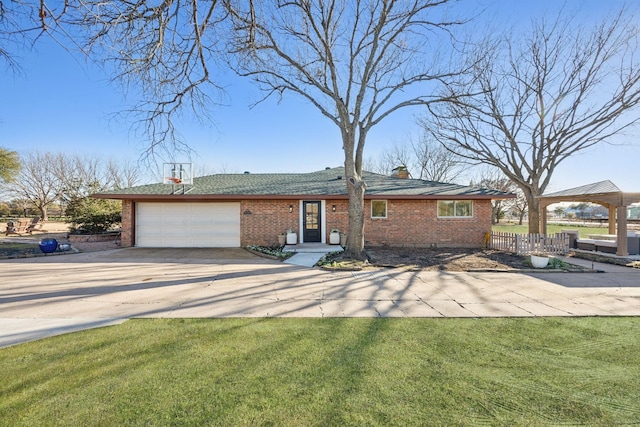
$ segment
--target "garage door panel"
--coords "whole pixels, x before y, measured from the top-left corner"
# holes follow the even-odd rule
[[[136,246],[145,247],[240,247],[240,203],[157,203],[145,202],[136,204]]]

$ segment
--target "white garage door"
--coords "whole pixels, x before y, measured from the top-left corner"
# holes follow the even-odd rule
[[[136,204],[136,246],[141,247],[240,247],[240,203],[156,203],[146,202]]]

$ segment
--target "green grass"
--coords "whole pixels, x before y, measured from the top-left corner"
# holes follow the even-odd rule
[[[42,253],[40,249],[38,244],[32,243],[3,242],[0,242],[0,257],[15,257],[38,254]]]
[[[420,425],[441,426],[490,425],[519,426],[564,425],[636,425],[640,419],[640,318],[538,318],[534,319],[275,319],[133,320],[117,326],[56,337],[0,350],[0,426],[55,425],[109,426],[113,425],[356,426]]]
[[[547,224],[547,234],[552,234],[559,233],[563,230],[579,230],[579,237],[583,238],[587,238],[587,235],[592,234],[608,234],[608,227],[606,224],[602,227],[588,226],[557,224]],[[528,234],[528,224],[521,225],[513,224],[498,224],[492,226],[492,230],[498,232],[503,232],[524,234]]]

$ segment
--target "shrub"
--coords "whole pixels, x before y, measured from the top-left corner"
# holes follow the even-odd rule
[[[286,252],[282,251],[283,247],[281,246],[266,246],[254,245],[250,245],[246,247],[252,251],[267,255],[281,260],[284,260],[294,255],[294,252]]]
[[[78,234],[94,234],[107,231],[121,222],[121,202],[101,199],[96,199],[89,197],[84,197],[70,201],[66,211],[68,218],[65,222],[69,223],[71,232]]]
[[[0,216],[3,217],[7,217],[10,215],[11,211],[10,207],[6,203],[0,202]]]

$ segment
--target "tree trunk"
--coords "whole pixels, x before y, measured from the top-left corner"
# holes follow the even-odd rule
[[[345,154],[345,175],[349,200],[349,226],[345,256],[353,259],[362,260],[366,259],[366,255],[364,249],[364,196],[366,187],[362,177],[362,150],[366,133],[362,128],[358,133],[356,130],[357,122],[352,124],[347,128],[343,128],[342,133],[343,147]],[[357,150],[356,147],[356,136],[357,132],[359,140]],[[345,110],[343,117],[348,117]]]
[[[37,206],[38,210],[40,211],[40,215],[41,219],[43,222],[48,220],[48,212],[46,204],[41,206]]]
[[[365,185],[360,175],[356,173],[355,168],[349,168],[348,165],[345,169],[348,193],[349,197],[349,224],[347,242],[347,246],[345,250],[345,256],[355,259],[362,260],[367,258],[364,250],[364,203]]]
[[[502,215],[502,207],[500,201],[495,201],[493,202],[492,203],[492,224],[494,225],[499,223],[501,215]]]
[[[528,209],[528,215],[529,233],[536,234],[540,232],[539,199],[535,196],[537,196],[531,188],[522,188],[524,194],[527,201]]]

